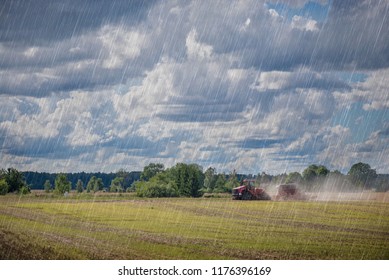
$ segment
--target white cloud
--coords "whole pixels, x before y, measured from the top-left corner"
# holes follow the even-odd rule
[[[195,29],[192,29],[190,33],[188,35],[186,39],[186,43],[188,58],[191,59],[207,59],[211,58],[211,57],[213,50],[212,46],[205,44],[203,44],[197,41],[197,33]]]
[[[362,106],[366,110],[370,110],[389,109],[389,69],[385,69],[373,72],[372,72],[366,80],[366,81],[359,83],[353,91],[352,93],[353,97],[357,100],[362,100],[366,103]]]
[[[305,17],[294,15],[296,16],[293,16],[291,24],[292,28],[293,28],[305,31],[318,31],[319,29],[317,23],[318,22],[312,19],[307,18],[303,18]]]
[[[389,152],[388,135],[387,131],[383,134],[383,130],[379,130],[371,133],[371,134],[364,142],[352,143],[345,141],[345,137],[351,135],[347,130],[345,135],[343,130],[334,135],[334,139],[331,140],[332,145],[329,145],[327,149],[317,158],[320,160],[330,162],[334,168],[349,170],[352,164],[363,161],[370,164],[373,169],[375,169],[379,173],[388,173],[389,160],[387,156]]]
[[[277,19],[281,17],[276,10],[272,9],[269,9],[268,11],[269,13],[272,17]]]
[[[339,107],[345,107],[357,102],[361,102],[363,105],[363,109],[367,111],[374,110],[385,110],[389,108],[389,68],[375,71],[366,72],[367,76],[365,80],[360,82],[356,82],[351,90],[345,91],[338,91],[334,92],[334,95],[337,100]]]
[[[252,118],[257,121],[256,129],[264,135],[268,134],[273,136],[277,135],[281,138],[288,137],[292,138],[299,137],[306,132],[316,132],[323,126],[328,125],[328,122],[334,112],[334,99],[331,93],[322,90],[306,89],[298,89],[291,92],[284,92],[275,96],[271,103],[262,105],[262,107],[270,105],[272,107],[258,108],[254,109]]]
[[[105,58],[102,63],[102,67],[105,68],[112,69],[122,67],[127,61],[135,58],[139,56],[143,47],[147,43],[147,39],[146,35],[141,33],[140,31],[128,29],[123,25],[117,26],[107,26],[109,25],[101,27],[103,28],[99,31],[98,37],[102,43],[102,49],[106,51],[107,54]]]
[[[270,72],[261,72],[258,81],[259,85],[255,87],[257,89],[261,91],[272,90],[279,90],[287,87],[290,83],[290,79],[293,74],[292,72],[272,71]]]
[[[38,50],[38,48],[36,47],[29,47],[31,48],[27,48],[23,53],[26,57],[30,58],[35,56],[37,54]]]

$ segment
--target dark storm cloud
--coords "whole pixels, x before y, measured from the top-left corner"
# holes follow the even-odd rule
[[[0,10],[0,74],[2,78],[0,82],[0,94],[15,95],[24,95],[40,97],[49,95],[50,93],[67,92],[80,89],[89,90],[120,83],[132,77],[141,75],[146,68],[151,66],[155,61],[150,62],[148,53],[143,53],[145,59],[137,60],[138,52],[142,52],[140,43],[135,46],[135,54],[131,52],[132,45],[124,40],[141,41],[135,33],[131,33],[145,18],[154,1],[42,1],[4,1]],[[117,58],[111,50],[121,47]],[[138,67],[128,67],[129,62]],[[120,65],[108,65],[113,61]],[[119,33],[126,35],[115,36]]]
[[[250,138],[242,141],[237,142],[236,145],[241,148],[246,149],[263,149],[272,147],[278,144],[281,144],[287,142],[287,140],[285,139],[262,139]]]
[[[22,95],[38,97],[42,97],[54,93],[69,92],[75,90],[94,90],[123,82],[123,69],[105,69],[96,65],[99,62],[88,64],[81,69],[77,69],[74,64],[68,64],[60,65],[51,69],[47,74],[43,72],[45,68],[42,64],[42,68],[27,68],[21,72],[16,69],[5,71],[2,74],[3,79],[0,80],[0,94],[15,95]],[[140,75],[142,73],[133,70],[127,77]]]
[[[318,63],[322,62],[340,69],[344,68],[355,69],[375,69],[384,68],[389,66],[389,1],[352,1],[336,0],[332,2],[328,19],[316,43],[317,48],[313,53],[313,57],[317,59]]]
[[[0,127],[0,144],[3,153],[15,156],[21,156],[37,158],[41,157],[66,158],[70,154],[76,151],[70,147],[65,141],[62,141],[62,136],[58,137],[32,137],[28,135],[13,135],[8,131]],[[62,135],[66,135],[70,130],[70,127],[65,127],[61,129]]]
[[[3,0],[1,5],[0,14],[0,42],[10,43],[13,45],[43,45],[51,42],[60,40],[95,30],[104,24],[125,21],[126,23],[135,25],[145,18],[150,7],[154,1],[131,0],[133,1],[123,0],[108,1],[102,0],[88,0],[84,1],[68,0]]]
[[[240,64],[246,67],[254,67],[266,70],[289,70],[299,66],[309,67],[324,70],[377,69],[389,66],[389,19],[388,15],[389,1],[353,1],[333,0],[331,4],[328,17],[324,23],[316,23],[316,29],[310,29],[292,28],[290,19],[269,13],[262,5],[252,6],[239,15],[231,13],[226,22],[222,20],[230,10],[227,6],[219,9],[199,10],[204,16],[205,20],[197,23],[199,34],[199,39],[213,46],[216,53],[233,53],[242,57]],[[249,24],[244,26],[246,19],[250,19]],[[219,30],[223,30],[222,34]]]
[[[73,149],[64,142],[57,138],[36,138],[24,137],[24,143],[22,144],[15,145],[15,143],[7,143],[7,140],[2,139],[2,143],[3,151],[7,154],[15,156],[20,156],[36,158],[41,158],[39,157],[47,158],[51,158],[64,159],[74,154],[81,152],[81,149]],[[85,149],[82,150],[86,151]]]
[[[132,155],[146,157],[152,155],[157,155],[165,150],[166,144],[172,139],[163,139],[153,142],[144,137],[138,136],[136,135],[124,138],[118,138],[95,145],[74,146],[64,140],[62,136],[68,135],[72,128],[70,127],[66,127],[56,136],[47,138],[45,137],[34,137],[24,136],[22,141],[16,145],[13,138],[7,135],[6,131],[0,129],[0,144],[3,153],[14,156],[21,156],[35,158],[42,158],[63,159],[84,154],[96,153],[96,148],[102,149],[107,148],[114,148],[114,153],[123,152]]]
[[[176,112],[168,113],[164,113],[158,114],[158,118],[159,117],[164,120],[176,122],[201,122],[222,121],[227,121],[225,122],[231,121],[235,118],[229,113],[217,112],[206,112],[198,111],[200,112],[182,113]],[[184,111],[186,110],[181,110]]]
[[[188,33],[196,31],[198,44],[208,44],[215,56],[223,56],[231,62],[223,68],[243,68],[261,71],[292,71],[300,67],[327,71],[338,70],[375,69],[389,66],[388,25],[388,3],[384,2],[369,6],[366,1],[352,1],[349,7],[341,1],[333,1],[328,18],[325,23],[309,26],[310,30],[292,27],[290,20],[271,12],[260,1],[246,2],[180,2],[176,4],[169,2],[156,3],[139,1],[43,1],[6,1],[1,9],[0,40],[0,70],[3,77],[0,81],[0,94],[46,96],[51,93],[81,89],[92,90],[107,86],[125,83],[129,79],[142,77],[145,71],[150,71],[164,56],[176,60],[178,68],[174,73],[174,83],[180,82],[179,91],[184,97],[193,96],[193,91],[207,91],[213,94],[225,90],[229,85],[219,75],[213,75],[207,67],[197,67],[202,75],[211,76],[204,85],[205,77],[198,77],[196,72],[186,75],[189,68],[178,65],[188,58],[187,47]],[[307,72],[304,78],[297,79],[296,86],[306,88],[347,89],[347,85],[333,76],[314,77]],[[132,48],[136,49],[135,53],[125,54]],[[131,42],[140,42],[131,47]]]
[[[330,7],[328,16],[324,23],[316,23],[317,30],[291,28],[289,19],[271,15],[260,6],[252,6],[250,11],[246,11],[245,17],[250,18],[250,24],[245,32],[241,32],[242,24],[246,18],[235,17],[235,22],[220,23],[227,27],[226,32],[218,35],[217,28],[198,29],[205,31],[199,37],[211,42],[216,52],[231,52],[242,54],[243,61],[247,67],[252,66],[263,69],[274,69],[281,70],[292,69],[297,66],[305,66],[325,70],[376,69],[389,67],[389,1],[351,0],[335,0],[330,2]],[[204,25],[212,25],[212,22],[205,22]],[[211,21],[212,17],[206,17]]]

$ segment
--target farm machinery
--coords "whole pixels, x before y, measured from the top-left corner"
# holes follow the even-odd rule
[[[306,193],[301,192],[295,184],[282,184],[277,187],[278,190],[276,196],[275,195],[275,200],[306,200],[307,198],[305,194]]]
[[[264,189],[262,188],[255,187],[255,180],[244,180],[242,185],[232,190],[232,198],[236,200],[271,200],[271,199],[270,195],[266,193]]]

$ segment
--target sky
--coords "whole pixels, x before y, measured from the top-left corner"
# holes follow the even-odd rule
[[[379,173],[389,173],[389,1],[322,0],[318,1],[293,0],[197,1],[51,0],[3,0],[0,9],[0,168],[14,167],[20,170],[58,172],[141,170],[149,163],[158,162],[170,167],[180,162],[200,164],[205,169],[212,166],[219,172],[260,173],[276,174],[295,171],[302,172],[309,164],[323,164],[328,168],[346,173],[355,162],[366,162]]]

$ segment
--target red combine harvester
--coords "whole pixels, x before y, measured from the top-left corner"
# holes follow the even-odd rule
[[[299,190],[296,185],[292,184],[282,184],[277,187],[278,189],[277,195],[275,196],[275,200],[305,200],[307,199],[306,195]]]
[[[271,196],[267,194],[263,188],[258,188],[254,186],[255,182],[255,180],[244,180],[242,185],[232,190],[232,198],[236,200],[271,200]]]

